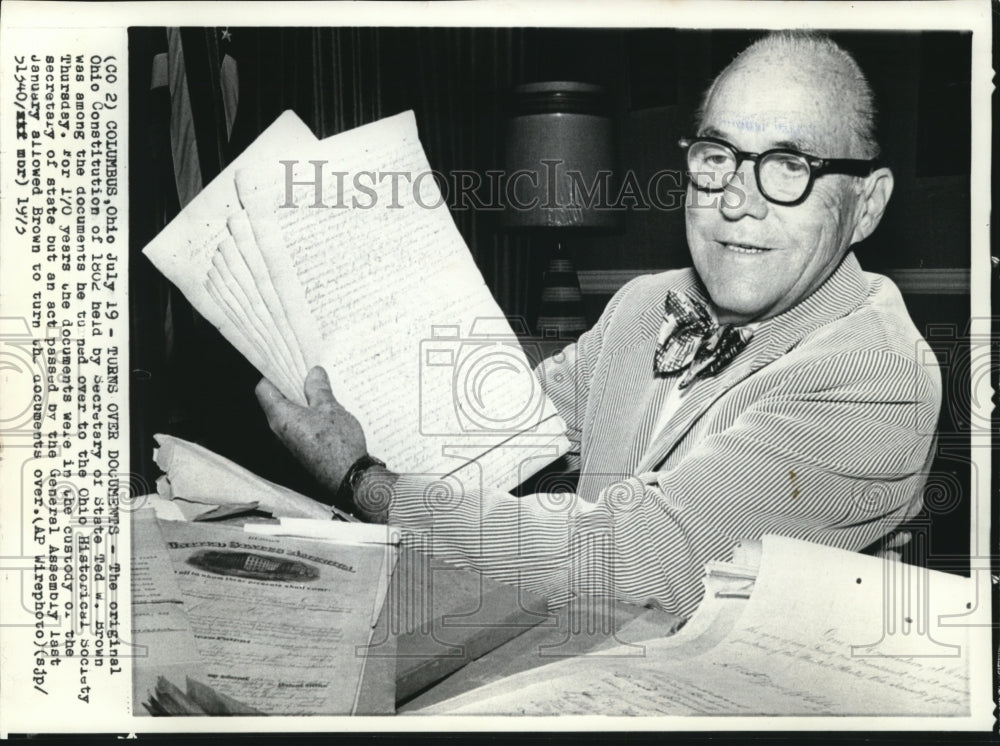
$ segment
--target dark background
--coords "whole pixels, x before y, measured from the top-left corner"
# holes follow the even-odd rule
[[[693,114],[711,78],[760,33],[746,30],[459,28],[274,29],[230,28],[224,37],[219,28],[182,30],[202,171],[206,183],[284,110],[291,107],[321,138],[411,108],[432,168],[441,171],[502,169],[507,95],[513,84],[545,80],[572,80],[602,84],[610,91],[621,169],[634,169],[642,183],[656,170],[683,168],[677,139],[693,133]],[[897,177],[894,195],[879,230],[855,249],[864,268],[897,278],[914,321],[939,355],[945,388],[938,457],[928,481],[925,512],[914,526],[929,539],[930,564],[952,567],[952,558],[968,554],[970,487],[969,434],[969,354],[964,341],[971,309],[968,294],[971,34],[951,32],[851,32],[830,35],[855,56],[875,89],[882,152]],[[164,29],[130,29],[130,173],[132,396],[132,462],[137,480],[150,487],[158,472],[152,461],[152,433],[164,432],[199,442],[264,476],[308,494],[319,494],[316,486],[273,439],[252,393],[259,375],[139,253],[179,209],[169,141],[170,98],[166,88],[150,89],[152,58],[167,49]],[[577,237],[567,248],[583,275],[594,280],[584,302],[592,323],[610,296],[614,280],[603,273],[623,269],[659,270],[689,265],[682,210],[630,210],[618,233]],[[545,252],[536,237],[504,233],[496,213],[460,210],[453,216],[502,309],[531,323],[537,311]],[[239,103],[231,137],[226,133],[218,95],[218,61],[228,53],[239,65]]]

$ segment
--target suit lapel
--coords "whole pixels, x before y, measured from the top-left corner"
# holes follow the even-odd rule
[[[675,412],[642,458],[636,471],[640,473],[655,470],[667,457],[713,403],[733,387],[796,346],[799,341],[816,329],[855,310],[868,296],[868,284],[853,252],[849,252],[833,275],[806,300],[778,316],[761,323],[747,347],[722,370],[716,376],[698,379],[685,391]],[[705,299],[702,289],[696,282],[687,292]]]

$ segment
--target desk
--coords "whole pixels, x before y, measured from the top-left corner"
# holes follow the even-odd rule
[[[473,570],[462,569],[426,555],[406,550],[401,553],[369,653],[373,677],[389,675],[394,664],[397,712],[412,711],[510,675],[568,657],[625,644],[635,645],[636,655],[642,655],[640,642],[674,633],[682,620],[677,616],[654,609],[584,597],[551,614],[544,600],[535,594],[492,580]]]
[[[573,603],[553,615],[548,623],[540,624],[510,640],[491,652],[468,664],[416,697],[404,702],[397,701],[397,712],[412,712],[514,674],[574,656],[626,645],[638,656],[645,654],[641,642],[674,634],[682,622],[679,617],[659,610],[618,603],[608,609],[606,605],[589,599]],[[600,623],[588,629],[585,619],[605,620],[606,626]]]

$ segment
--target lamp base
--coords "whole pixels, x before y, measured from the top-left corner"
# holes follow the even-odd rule
[[[539,315],[536,325],[537,331],[540,337],[574,339],[589,328],[586,316],[578,277],[573,263],[557,250],[549,262],[544,275]]]

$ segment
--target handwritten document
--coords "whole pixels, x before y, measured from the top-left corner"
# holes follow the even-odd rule
[[[372,451],[383,456],[396,471],[435,476],[452,472],[475,459],[485,486],[510,488],[566,450],[565,427],[539,385],[508,323],[488,290],[443,201],[431,172],[418,138],[413,114],[408,112],[290,152],[287,158],[298,163],[325,162],[348,174],[405,174],[408,178],[371,180],[359,191],[352,178],[337,179],[328,174],[323,193],[330,207],[312,209],[317,194],[313,167],[295,177],[291,201],[302,209],[277,207],[287,203],[286,182],[275,178],[271,164],[254,163],[236,173],[237,189],[282,306],[286,309],[308,365],[323,365],[330,374],[338,399],[362,421]]]
[[[286,113],[206,189],[144,252],[233,344],[290,399],[304,404],[302,384],[309,366],[322,365],[330,376],[336,397],[362,422],[371,451],[400,473],[438,477],[476,463],[483,487],[512,488],[569,449],[564,424],[538,382],[516,336],[487,287],[446,206],[419,140],[413,112],[407,112],[318,141],[293,114]]]
[[[209,686],[266,714],[298,715],[317,714],[350,714],[356,710],[376,613],[375,600],[393,566],[396,546],[376,543],[345,544],[247,533],[240,529],[224,526],[164,521],[160,524]],[[390,679],[382,685],[393,687]]]
[[[418,712],[422,714],[487,714],[730,715],[966,715],[969,711],[968,647],[964,628],[941,625],[941,616],[961,613],[973,599],[973,587],[967,578],[910,567],[896,562],[780,537],[765,536],[758,575],[744,609],[733,613],[735,599],[706,598],[707,623],[699,622],[700,610],[685,629],[675,637],[647,642],[645,656],[640,659],[586,656],[557,663],[502,680]],[[727,618],[732,626],[720,635],[718,620]]]
[[[282,157],[284,150],[298,142],[315,141],[315,137],[306,125],[291,111],[286,111],[245,151],[204,188],[147,246],[143,252],[162,273],[175,284],[198,311],[222,332],[225,337],[262,373],[277,380],[283,377],[270,356],[263,354],[240,326],[234,323],[226,312],[224,304],[206,288],[205,283],[220,241],[228,235],[227,218],[241,208],[233,179],[234,174],[246,161],[259,160],[275,163]]]

